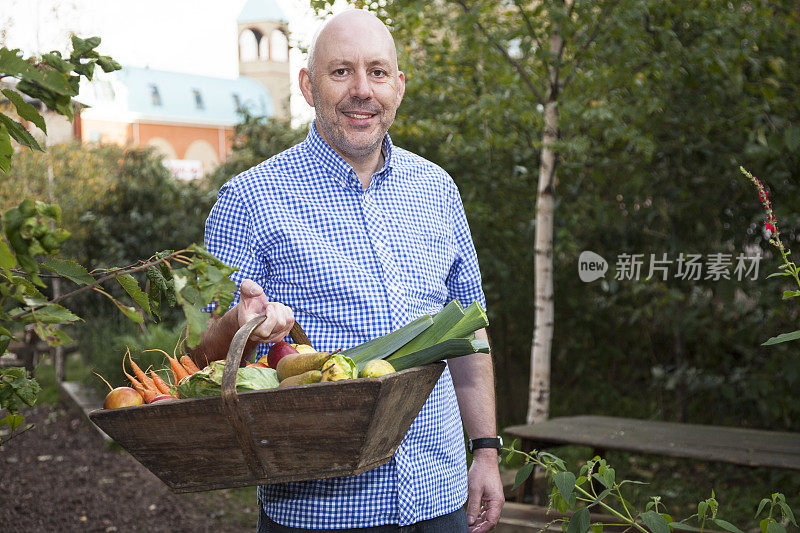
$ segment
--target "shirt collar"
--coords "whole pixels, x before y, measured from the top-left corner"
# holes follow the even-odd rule
[[[357,186],[360,191],[361,185],[353,169],[319,134],[315,126],[316,121],[313,121],[309,129],[309,133],[304,143],[310,156],[315,159],[326,171],[344,187]],[[393,162],[392,156],[393,152],[393,144],[388,132],[384,138],[382,145],[385,159],[382,167],[372,177],[370,188],[378,188],[381,184],[391,173]]]

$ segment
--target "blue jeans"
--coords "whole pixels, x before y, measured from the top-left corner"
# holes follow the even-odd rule
[[[327,531],[335,531],[341,533],[350,532],[355,533],[466,533],[468,529],[465,508],[461,508],[451,513],[438,517],[402,527],[395,524],[383,525],[375,527],[329,530],[306,529],[283,526],[272,521],[264,512],[262,506],[258,522],[258,533],[311,533]]]

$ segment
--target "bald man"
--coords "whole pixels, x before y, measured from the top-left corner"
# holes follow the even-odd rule
[[[223,187],[206,223],[206,245],[218,258],[239,269],[231,277],[241,288],[230,310],[207,331],[194,355],[201,363],[224,357],[235,331],[252,317],[263,313],[269,317],[252,335],[248,350],[266,351],[267,343],[284,339],[296,318],[321,352],[350,347],[395,330],[423,314],[436,313],[455,298],[465,307],[476,301],[485,306],[477,258],[458,190],[450,176],[440,167],[392,144],[388,132],[405,92],[405,76],[398,68],[395,43],[383,23],[367,11],[349,10],[328,20],[312,42],[308,67],[300,70],[300,91],[317,116],[305,141],[235,177]],[[496,436],[493,366],[489,354],[475,354],[451,360],[390,462],[357,476],[259,487],[259,532],[320,531],[481,533],[495,527],[504,501],[498,469],[499,440]],[[467,472],[463,432],[467,432],[474,461]],[[486,339],[483,329],[475,335]]]

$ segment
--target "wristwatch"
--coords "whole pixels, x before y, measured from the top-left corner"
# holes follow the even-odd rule
[[[495,438],[484,438],[472,439],[468,441],[468,449],[469,453],[474,453],[474,450],[485,448],[492,448],[497,449],[498,453],[500,453],[503,443],[502,439],[499,435]]]

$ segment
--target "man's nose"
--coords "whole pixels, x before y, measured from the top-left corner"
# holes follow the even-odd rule
[[[370,85],[367,73],[362,71],[363,72],[358,72],[354,75],[350,89],[350,95],[363,100],[371,97],[372,93],[372,89]]]

